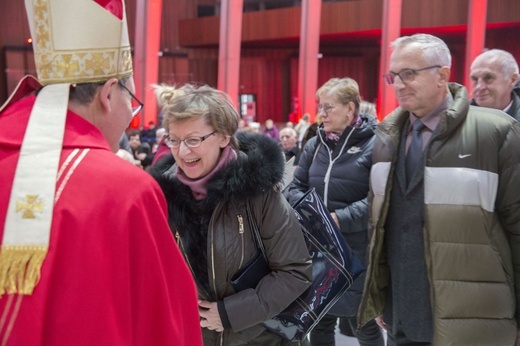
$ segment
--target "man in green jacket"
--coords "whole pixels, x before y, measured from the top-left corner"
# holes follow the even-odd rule
[[[520,307],[520,160],[520,124],[500,110],[470,106],[467,90],[463,86],[449,82],[451,61],[450,51],[445,43],[435,36],[419,34],[408,37],[401,37],[394,42],[389,71],[383,78],[393,86],[400,106],[379,124],[374,145],[369,198],[370,224],[370,240],[365,290],[358,316],[361,325],[376,317],[388,333],[388,345],[513,345],[516,341]]]

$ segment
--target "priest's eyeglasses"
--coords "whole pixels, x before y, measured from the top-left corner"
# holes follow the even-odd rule
[[[118,84],[128,92],[132,98],[132,116],[136,116],[142,109],[144,105],[119,79]]]
[[[418,69],[406,69],[399,72],[398,73],[392,72],[383,75],[384,80],[387,85],[392,85],[395,83],[395,79],[397,76],[401,79],[402,83],[406,83],[414,81],[415,77],[418,73],[420,71],[436,68],[439,68],[443,66],[437,65],[432,65],[434,66],[430,66]]]
[[[200,146],[204,140],[205,140],[216,133],[218,131],[214,131],[211,133],[201,137],[195,136],[186,138],[183,140],[175,139],[168,137],[167,136],[164,140],[165,144],[170,148],[174,148],[176,149],[180,147],[182,141],[185,145],[190,148],[196,148]]]

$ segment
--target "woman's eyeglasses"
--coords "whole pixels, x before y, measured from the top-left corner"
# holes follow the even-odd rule
[[[170,148],[179,148],[181,144],[183,141],[185,145],[190,148],[196,148],[200,146],[204,140],[205,140],[216,133],[216,130],[211,133],[201,137],[195,136],[186,138],[183,140],[175,139],[168,137],[167,136],[164,140],[165,144]]]
[[[317,108],[319,113],[323,113],[327,115],[328,115],[330,111],[332,111],[335,107],[335,105],[329,104],[318,104]]]

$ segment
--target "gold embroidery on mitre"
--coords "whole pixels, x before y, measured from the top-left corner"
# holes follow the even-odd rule
[[[105,81],[112,77],[120,79],[132,75],[133,71],[130,45],[101,48],[56,50],[53,43],[52,22],[49,0],[33,0],[34,18],[34,25],[36,32],[32,35],[36,38],[33,43],[34,47],[36,67],[38,78],[43,85],[58,83],[84,83]],[[120,25],[126,25],[125,21]]]
[[[26,195],[25,200],[20,200],[16,202],[16,213],[23,211],[22,219],[32,219],[36,218],[35,213],[36,212],[42,213],[44,206],[44,202],[40,199],[38,199],[38,195]]]
[[[46,256],[48,250],[48,246],[7,245],[3,244],[0,248],[0,296],[6,293],[11,294],[31,295],[40,278],[42,264]]]

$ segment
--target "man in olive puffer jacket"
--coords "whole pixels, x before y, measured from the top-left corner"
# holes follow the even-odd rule
[[[449,82],[451,59],[449,49],[443,41],[431,35],[418,34],[397,39],[393,44],[389,74],[385,75],[386,83],[393,84],[400,106],[376,128],[377,139],[374,145],[369,197],[370,215],[370,240],[365,289],[358,316],[359,323],[363,324],[377,316],[379,323],[388,330],[388,345],[515,345],[520,307],[520,124],[503,112],[486,108],[470,106],[466,88]],[[408,149],[422,147],[422,157],[412,171],[406,169]],[[414,126],[415,121],[421,121],[423,126]]]

